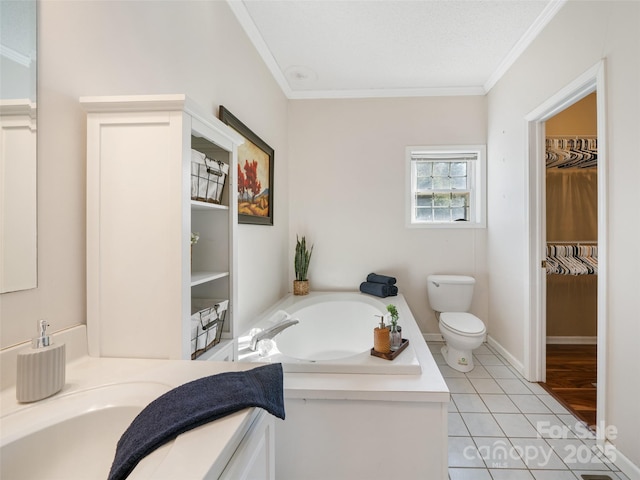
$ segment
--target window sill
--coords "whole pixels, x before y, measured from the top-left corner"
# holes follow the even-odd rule
[[[482,222],[444,222],[440,223],[407,223],[406,226],[407,228],[416,229],[472,229],[481,229],[486,228],[486,223]]]

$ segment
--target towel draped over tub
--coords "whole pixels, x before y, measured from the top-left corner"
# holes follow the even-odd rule
[[[187,383],[168,392],[150,403],[133,421],[118,442],[115,457],[108,480],[121,480],[126,478],[146,455],[185,432],[202,425],[249,407],[261,407],[278,418],[285,419],[283,388],[283,378],[282,367],[279,363],[258,367],[247,371],[235,372],[227,372],[203,378]]]

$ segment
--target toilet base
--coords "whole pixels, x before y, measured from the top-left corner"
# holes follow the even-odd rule
[[[441,348],[441,352],[447,364],[452,368],[460,372],[465,373],[473,370],[474,366],[472,354],[472,350],[460,350],[450,347],[447,343]]]

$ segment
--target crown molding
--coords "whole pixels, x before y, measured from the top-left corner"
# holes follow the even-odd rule
[[[287,98],[291,98],[293,92],[288,83],[283,73],[251,17],[242,0],[226,0],[229,6],[252,43],[265,63],[267,67]]]
[[[411,97],[442,96],[463,96],[486,95],[491,89],[513,65],[522,54],[568,0],[551,0],[528,30],[510,51],[483,85],[463,87],[437,87],[358,89],[332,90],[293,90],[255,24],[245,5],[243,0],[226,0],[229,6],[265,64],[284,94],[289,99],[333,99],[366,98]]]
[[[443,96],[473,96],[478,95],[482,96],[486,93],[481,85],[471,87],[431,87],[417,88],[363,89],[341,90],[300,90],[292,91],[288,98],[291,99],[330,99],[385,98],[416,97]]]
[[[487,94],[504,75],[537,37],[568,0],[552,0],[544,9],[535,21],[504,58],[486,82],[483,87]]]

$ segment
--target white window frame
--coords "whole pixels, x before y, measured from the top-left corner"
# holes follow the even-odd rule
[[[439,146],[412,146],[406,147],[406,226],[410,228],[486,228],[486,145],[441,145]],[[441,155],[443,159],[453,155],[468,156],[475,156],[472,171],[469,178],[470,182],[470,221],[420,221],[415,219],[415,202],[416,194],[413,163],[414,159],[421,155],[431,157],[435,160]],[[452,188],[450,192],[456,192]]]

